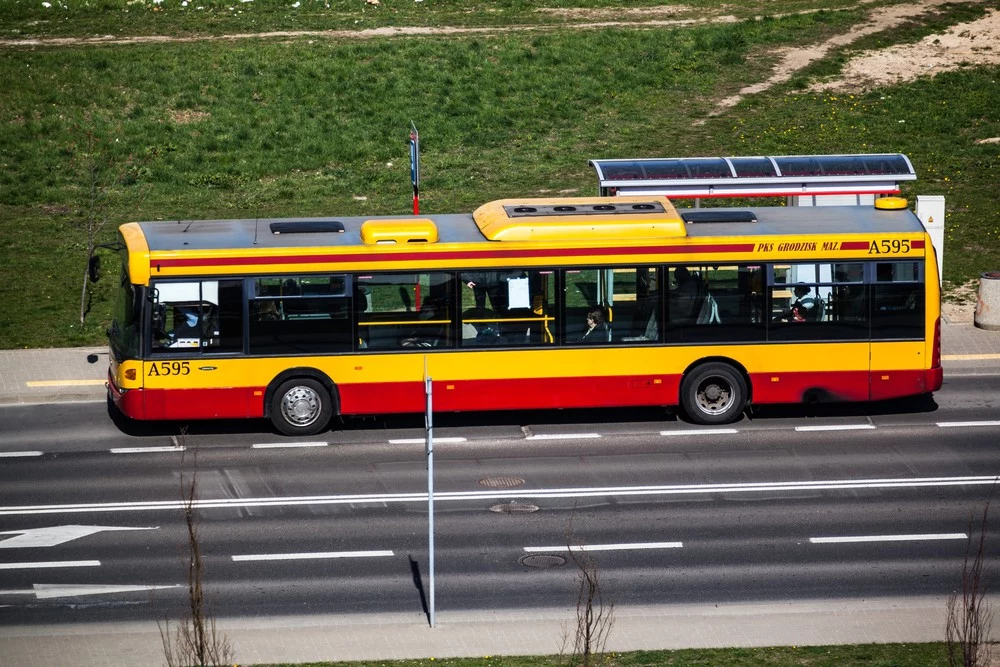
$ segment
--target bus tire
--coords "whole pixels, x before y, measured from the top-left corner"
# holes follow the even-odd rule
[[[309,378],[293,378],[282,383],[272,395],[269,415],[276,429],[285,435],[294,436],[314,435],[327,428],[333,413],[333,402],[329,392],[320,381]]]
[[[734,367],[725,363],[712,362],[704,364],[693,369],[683,378],[680,389],[680,397],[682,406],[689,418],[696,423],[707,425],[727,424],[736,421],[743,412],[747,401],[747,384],[742,374]]]

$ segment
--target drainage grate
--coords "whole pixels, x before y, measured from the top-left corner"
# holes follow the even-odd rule
[[[539,507],[532,504],[511,502],[512,503],[503,503],[492,506],[489,508],[492,512],[504,514],[523,514],[535,512],[539,510]]]
[[[543,554],[533,554],[524,556],[518,559],[519,564],[529,567],[542,569],[562,566],[566,563],[566,559],[560,556]]]
[[[510,476],[492,476],[480,479],[478,483],[483,486],[490,488],[511,488],[523,485],[526,481],[521,478]]]

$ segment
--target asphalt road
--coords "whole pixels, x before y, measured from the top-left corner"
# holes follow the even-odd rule
[[[951,377],[932,401],[763,411],[723,432],[691,425],[656,411],[596,411],[435,417],[435,576],[437,609],[496,610],[572,605],[576,570],[568,545],[586,545],[600,573],[607,598],[621,605],[945,595],[956,588],[971,526],[993,491],[992,477],[1000,472],[1000,376]],[[421,611],[429,595],[427,482],[421,419],[355,422],[307,441],[291,441],[258,422],[196,424],[180,435],[177,425],[151,425],[125,434],[110,422],[101,403],[0,408],[0,568],[0,625],[156,618],[177,614],[184,604],[186,531],[181,504],[182,487],[196,472],[200,540],[207,588],[219,616]],[[69,587],[136,586],[134,590]]]

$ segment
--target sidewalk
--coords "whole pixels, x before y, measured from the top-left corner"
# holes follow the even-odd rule
[[[438,612],[436,627],[431,629],[424,614],[328,615],[219,620],[218,627],[230,641],[239,664],[357,660],[364,661],[508,655],[552,655],[560,652],[565,631],[575,631],[575,608],[516,610],[500,612]],[[616,607],[613,627],[606,649],[610,652],[665,649],[784,646],[943,641],[947,600],[931,596],[871,600],[827,600],[717,605],[667,605],[648,607]],[[155,623],[82,623],[69,625],[0,627],[0,664],[22,667],[133,666],[163,664],[161,641]]]
[[[0,404],[19,403],[23,404],[104,399],[108,359],[106,347],[14,350],[0,350]],[[945,373],[980,374],[1000,372],[1000,332],[985,331],[974,326],[970,315],[967,320],[953,321],[942,320],[942,348]],[[96,355],[96,363],[88,363],[88,355]]]

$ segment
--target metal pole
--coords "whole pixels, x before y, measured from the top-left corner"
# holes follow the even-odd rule
[[[432,379],[427,375],[426,356],[424,362],[424,375],[426,402],[425,422],[426,428],[426,447],[428,479],[428,513],[429,521],[428,525],[429,537],[429,617],[430,627],[434,628],[436,623],[435,600],[435,560],[434,525],[433,446],[432,395]]]
[[[413,215],[419,215],[419,134],[413,121],[411,121],[410,144],[411,170],[411,181],[413,192]]]

